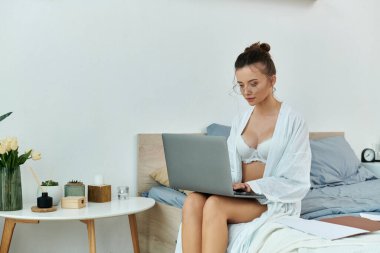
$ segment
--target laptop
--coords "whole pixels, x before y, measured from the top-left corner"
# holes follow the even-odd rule
[[[232,181],[227,143],[227,139],[223,136],[213,136],[186,134],[162,134],[166,162],[170,186],[174,188],[194,191],[204,193],[242,198],[265,198],[264,195],[259,195],[252,192],[249,193],[245,192],[234,191],[232,187]]]

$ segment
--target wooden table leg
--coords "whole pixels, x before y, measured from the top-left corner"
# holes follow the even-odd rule
[[[137,224],[136,219],[136,218],[135,214],[130,214],[132,215],[128,215],[130,228],[131,232],[132,239],[133,245],[134,253],[140,253],[138,238]]]
[[[81,220],[81,222],[85,223],[87,226],[88,233],[89,247],[90,253],[96,253],[96,247],[95,230],[94,219],[91,219],[87,220]]]
[[[0,253],[8,253],[10,246],[13,234],[13,233],[16,223],[13,219],[6,218],[4,224],[4,225],[1,244],[0,249]]]
[[[8,253],[9,251],[10,246],[14,230],[16,223],[39,223],[39,221],[37,220],[20,220],[8,218],[5,218],[4,226],[3,231],[1,243],[0,248],[0,253]]]

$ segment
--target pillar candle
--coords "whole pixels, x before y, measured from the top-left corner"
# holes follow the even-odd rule
[[[104,184],[103,180],[103,176],[101,175],[96,175],[94,179],[94,184],[97,185],[103,185]]]

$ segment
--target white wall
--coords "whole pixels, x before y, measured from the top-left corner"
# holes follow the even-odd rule
[[[287,101],[304,114],[312,131],[343,131],[357,153],[374,142],[380,142],[379,93],[379,72],[375,68],[380,52],[378,28],[380,21],[374,12],[380,8],[380,1],[330,0],[145,0],[64,0],[0,0],[0,114],[13,111],[13,115],[0,124],[1,137],[18,136],[22,149],[32,147],[42,152],[43,160],[29,163],[43,179],[52,178],[63,184],[71,179],[80,179],[90,184],[95,174],[103,174],[106,182],[113,185],[130,185],[134,196],[136,185],[136,133],[159,132],[199,132],[212,122],[228,124],[234,115],[246,107],[238,97],[229,95],[232,85],[234,59],[250,43],[260,40],[271,44],[272,52],[278,71],[277,96],[282,100]],[[84,225],[78,222],[43,222],[39,225],[16,225],[11,252],[55,252],[87,252],[87,236]],[[97,244],[98,251],[107,253],[132,252],[127,218],[102,219],[96,222]],[[36,186],[28,170],[23,165],[22,178],[24,200],[34,202]],[[47,249],[38,249],[38,243],[46,239]]]

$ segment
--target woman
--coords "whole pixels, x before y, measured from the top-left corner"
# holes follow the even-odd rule
[[[199,193],[192,193],[187,197],[183,207],[181,236],[183,253],[207,252],[218,253],[226,252],[227,248],[234,252],[247,252],[252,237],[257,229],[272,218],[284,215],[299,215],[301,199],[305,196],[309,188],[310,161],[311,157],[307,128],[303,119],[286,104],[277,100],[273,95],[276,78],[276,69],[269,53],[271,47],[267,44],[258,42],[245,49],[238,57],[235,63],[236,87],[252,108],[234,119],[228,141],[229,156],[233,181],[233,189],[243,191],[263,194],[266,198],[258,200],[233,198]],[[228,242],[228,224],[243,223],[249,223],[248,227],[236,238]]]

